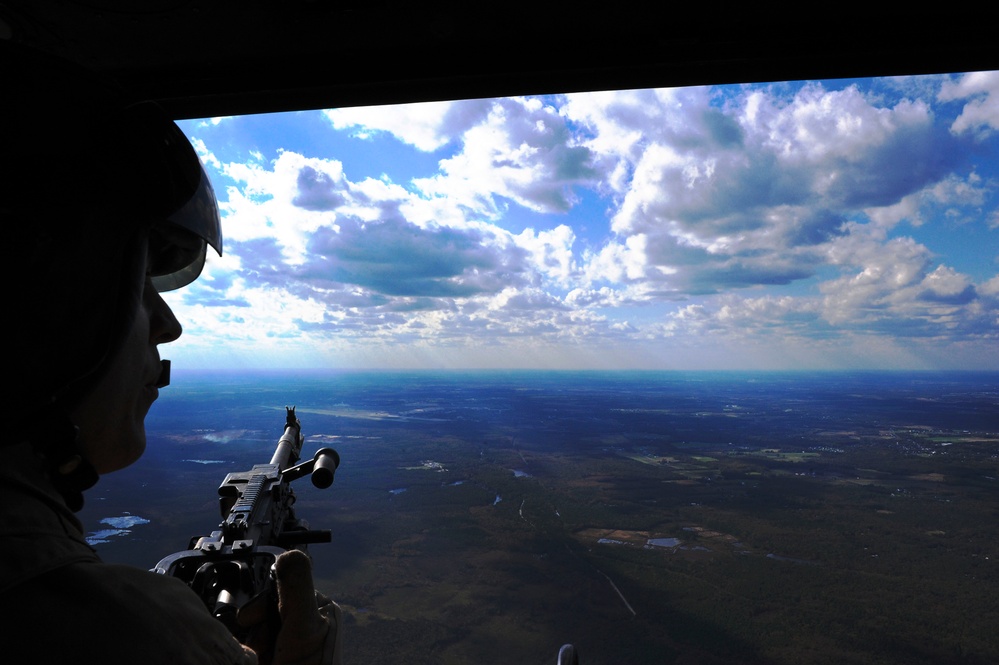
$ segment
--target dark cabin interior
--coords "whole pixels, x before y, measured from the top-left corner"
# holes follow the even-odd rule
[[[395,0],[311,0],[261,1],[151,0],[140,4],[123,0],[11,0],[0,2],[0,38],[68,57],[113,78],[136,99],[156,99],[174,118],[185,118],[463,98],[722,83],[918,74],[999,69],[993,22],[986,17],[910,6],[903,13],[858,13],[839,6],[834,16],[802,9],[792,17],[752,3],[735,9],[710,2],[671,12],[658,2],[618,2],[605,5],[511,2],[488,5],[441,0],[406,2]]]

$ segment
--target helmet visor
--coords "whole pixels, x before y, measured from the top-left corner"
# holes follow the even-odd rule
[[[149,272],[153,285],[159,293],[184,287],[194,281],[201,274],[206,258],[208,244],[221,256],[222,252],[221,222],[213,187],[199,159],[200,181],[194,194],[163,222],[154,225],[150,236],[149,249]]]

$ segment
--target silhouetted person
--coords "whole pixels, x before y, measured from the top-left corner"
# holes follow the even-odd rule
[[[222,241],[215,193],[192,147],[176,125],[153,104],[131,104],[91,74],[64,63],[2,44],[0,52],[0,155],[0,231],[5,235],[3,264],[5,321],[4,434],[0,450],[0,661],[15,663],[253,663],[273,650],[275,663],[331,663],[339,661],[338,608],[332,603],[318,610],[308,557],[300,552],[283,553],[276,563],[282,627],[275,640],[261,632],[249,645],[240,644],[182,581],[140,569],[103,563],[85,540],[75,513],[83,504],[83,495],[102,475],[126,467],[141,456],[146,444],[144,417],[170,375],[157,348],[180,337],[181,326],[158,292],[186,285],[200,274],[208,246],[221,253]],[[242,620],[253,625],[267,613],[247,611]]]

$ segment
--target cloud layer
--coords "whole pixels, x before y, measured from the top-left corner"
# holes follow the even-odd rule
[[[245,364],[358,366],[729,367],[999,367],[999,216],[994,195],[999,141],[999,74],[978,73],[961,76],[861,81],[851,85],[821,83],[625,91],[316,112],[296,121],[313,123],[308,144],[272,136],[267,150],[253,147],[260,139],[230,130],[244,119],[186,125],[222,193],[227,256],[209,266],[206,276],[172,301],[189,333],[180,351],[202,362],[208,353]],[[392,155],[392,174],[362,168],[364,153]]]

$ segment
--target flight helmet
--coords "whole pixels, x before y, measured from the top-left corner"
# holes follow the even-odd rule
[[[157,290],[165,291],[187,285],[201,273],[209,246],[221,255],[222,241],[219,212],[210,180],[190,141],[157,104],[126,99],[114,85],[80,66],[15,45],[0,42],[0,179],[0,227],[7,250],[0,266],[4,294],[6,347],[4,415],[43,426],[66,420],[66,415],[99,380],[130,329],[138,311],[147,274]],[[66,447],[63,436],[39,431],[32,438],[45,441],[41,448]]]

